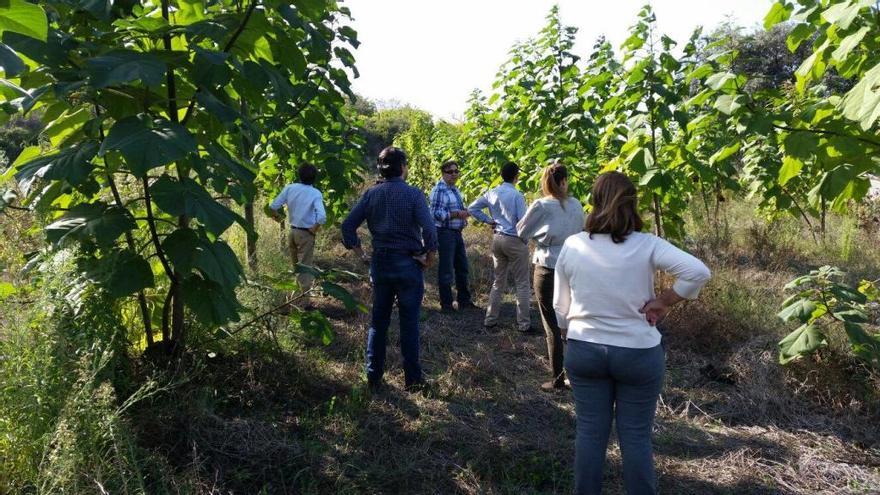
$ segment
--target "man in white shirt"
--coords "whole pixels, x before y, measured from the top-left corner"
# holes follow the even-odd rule
[[[312,265],[315,239],[318,228],[326,222],[326,214],[321,193],[313,185],[317,176],[317,168],[309,163],[302,163],[297,172],[300,183],[293,183],[286,186],[273,201],[270,205],[276,219],[282,220],[280,210],[286,205],[290,227],[288,238],[290,254],[294,266],[298,263],[305,265]],[[301,273],[297,276],[301,290],[306,290],[310,288],[313,282],[314,278],[311,274]]]
[[[497,327],[502,297],[506,287],[508,274],[513,275],[517,299],[517,328],[524,333],[532,332],[529,313],[530,308],[529,253],[527,243],[517,235],[517,224],[526,214],[526,204],[523,194],[517,190],[515,185],[518,179],[519,169],[515,163],[509,161],[501,168],[502,184],[486,192],[472,203],[467,209],[472,217],[493,227],[495,233],[492,244],[492,249],[494,268],[494,282],[491,289],[484,325],[487,331],[493,332]],[[491,217],[484,214],[483,209],[488,209]]]

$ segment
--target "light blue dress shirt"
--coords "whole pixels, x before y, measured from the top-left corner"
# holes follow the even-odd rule
[[[291,227],[304,228],[310,228],[318,224],[324,224],[327,220],[321,192],[312,186],[300,183],[294,183],[286,186],[270,205],[271,209],[278,211],[281,207],[286,205],[289,220]]]
[[[518,236],[516,225],[526,212],[526,204],[523,194],[517,190],[513,184],[505,182],[500,185],[488,191],[473,202],[468,208],[471,215],[478,220],[488,224],[496,222],[495,232],[510,236]],[[491,218],[482,211],[488,207]]]

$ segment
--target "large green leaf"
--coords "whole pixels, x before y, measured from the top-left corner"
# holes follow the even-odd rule
[[[358,309],[366,313],[366,310],[365,306],[359,303],[349,291],[340,285],[327,281],[321,282],[321,287],[324,293],[342,302],[345,306],[347,310],[352,311]]]
[[[777,181],[779,185],[783,186],[790,180],[798,175],[804,167],[804,162],[794,156],[786,155],[783,159],[782,166],[779,171],[778,177]]]
[[[778,344],[780,351],[779,360],[781,364],[786,364],[801,356],[810,354],[826,344],[826,337],[816,325],[803,325],[788,335]]]
[[[69,238],[74,238],[80,241],[93,240],[100,246],[109,246],[121,235],[125,232],[136,228],[136,224],[129,211],[113,206],[109,206],[103,203],[84,203],[75,206],[68,211],[60,218],[46,227],[45,231],[48,241],[57,245]]]
[[[205,227],[207,231],[216,237],[222,234],[234,222],[244,223],[243,219],[228,208],[217,201],[199,184],[191,179],[185,178],[181,181],[164,175],[150,187],[153,198],[157,206],[167,213],[174,216],[186,215],[199,220]]]
[[[103,55],[91,58],[86,60],[87,72],[92,83],[96,87],[101,88],[138,81],[142,81],[146,86],[155,86],[160,84],[164,81],[167,70],[166,63],[157,56],[147,53],[130,50],[113,50]]]
[[[873,366],[880,368],[880,334],[868,334],[860,324],[849,322],[844,322],[844,328],[850,342],[852,350],[857,356]]]
[[[822,18],[827,22],[837,25],[840,29],[844,30],[848,29],[857,16],[864,3],[862,0],[849,0],[832,5],[822,13]],[[873,4],[873,1],[867,4]]]
[[[739,95],[733,95],[723,94],[717,98],[714,104],[714,108],[725,114],[730,115],[732,114],[742,107],[743,97]]]
[[[787,47],[791,52],[795,52],[802,42],[809,38],[815,31],[815,28],[811,25],[802,23],[794,27],[789,33],[786,40]]]
[[[48,29],[48,23],[46,14],[41,6],[22,0],[4,0],[0,5],[0,32],[13,32],[28,36],[46,42]]]
[[[48,180],[64,180],[74,185],[82,183],[86,179],[93,168],[92,160],[98,151],[98,142],[89,140],[77,143],[54,154],[37,158],[15,167],[15,177],[22,189],[27,193],[35,178],[41,178]]]
[[[792,8],[784,1],[777,1],[772,6],[770,11],[766,15],[764,19],[764,26],[766,30],[770,30],[774,25],[788,20],[792,12]]]
[[[213,242],[191,229],[178,229],[166,238],[162,244],[163,249],[175,268],[182,273],[187,273],[194,269],[198,269],[206,279],[227,287],[236,287],[240,281],[243,271],[237,257],[225,241],[219,240]]]
[[[848,92],[840,102],[839,107],[845,116],[850,119],[858,122],[863,130],[869,131],[880,116],[880,64],[877,64],[863,75],[861,80]]]
[[[193,274],[183,280],[184,303],[196,316],[204,324],[214,326],[221,325],[230,321],[239,321],[238,311],[241,307],[232,290],[214,282],[204,279],[198,275]]]
[[[108,255],[87,262],[87,275],[102,286],[112,297],[117,298],[127,296],[149,287],[153,287],[155,282],[150,263],[141,256],[127,249],[125,250],[115,250]]]
[[[197,149],[195,140],[189,132],[182,126],[164,119],[150,120],[142,115],[141,117],[129,117],[119,121],[114,124],[103,143],[100,152],[102,156],[108,151],[116,150],[122,153],[131,171],[138,176],[142,176],[155,167],[166,165],[184,157]]]
[[[863,27],[855,32],[845,37],[831,55],[831,60],[839,64],[846,60],[852,50],[857,47],[865,36],[870,30],[868,27]]]
[[[777,316],[784,321],[789,321],[795,319],[803,323],[809,321],[813,313],[817,308],[817,304],[811,300],[803,298],[805,299],[798,299],[779,312]]]

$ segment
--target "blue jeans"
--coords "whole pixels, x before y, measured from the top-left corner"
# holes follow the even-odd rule
[[[457,293],[457,300],[460,304],[471,302],[471,295],[468,288],[468,261],[461,230],[438,228],[438,280],[439,294],[441,306],[451,306],[453,302],[452,283],[455,282]]]
[[[419,316],[424,290],[424,283],[422,265],[408,254],[380,249],[374,250],[370,270],[373,296],[372,305],[371,326],[368,332],[366,358],[366,371],[369,382],[377,382],[382,379],[386,354],[387,333],[390,323],[395,297],[398,305],[400,326],[400,343],[406,386],[423,380],[419,359]]]
[[[564,360],[565,368],[573,389],[577,420],[575,463],[575,493],[580,494],[601,494],[602,476],[613,414],[623,461],[624,484],[628,495],[655,494],[657,486],[654,468],[651,438],[657,399],[662,386],[665,367],[665,353],[660,345],[647,349],[632,349],[568,339]]]

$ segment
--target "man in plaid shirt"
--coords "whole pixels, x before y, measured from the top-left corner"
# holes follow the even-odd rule
[[[450,160],[441,165],[442,177],[430,193],[430,209],[437,229],[438,241],[438,281],[441,311],[446,312],[454,312],[453,303],[452,284],[455,280],[457,294],[458,310],[479,308],[473,304],[468,286],[468,261],[461,230],[467,225],[468,212],[463,203],[460,192],[455,186],[460,174],[460,166],[458,162]]]

